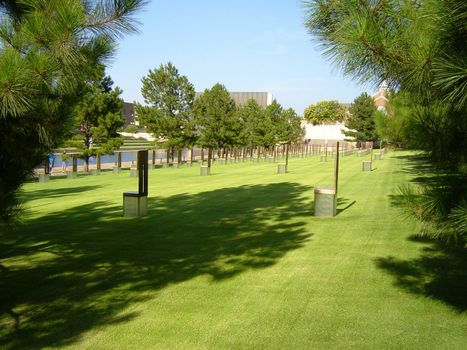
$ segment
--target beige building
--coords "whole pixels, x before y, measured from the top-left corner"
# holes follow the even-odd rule
[[[245,104],[248,100],[253,99],[263,108],[271,104],[273,100],[272,94],[267,92],[230,92],[231,97],[235,102],[237,106]],[[195,99],[199,98],[202,92],[195,92]]]

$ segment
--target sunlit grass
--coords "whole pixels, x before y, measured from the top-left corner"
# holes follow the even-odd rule
[[[76,349],[329,349],[348,348],[393,349],[463,349],[466,343],[465,255],[429,242],[420,242],[411,238],[417,227],[415,222],[402,220],[399,209],[391,204],[395,189],[413,177],[416,166],[408,153],[392,153],[374,164],[374,172],[361,172],[361,158],[352,155],[341,160],[338,217],[316,218],[312,216],[313,186],[328,187],[332,184],[332,162],[320,163],[319,157],[290,160],[289,174],[277,175],[277,165],[268,163],[245,163],[214,166],[210,177],[201,177],[197,165],[192,168],[151,170],[149,181],[149,217],[139,218],[122,218],[122,192],[137,189],[136,179],[125,172],[119,175],[108,172],[96,177],[84,176],[74,180],[53,179],[47,184],[33,183],[25,185],[22,197],[26,209],[24,226],[0,237],[0,348],[15,349],[71,348]]]

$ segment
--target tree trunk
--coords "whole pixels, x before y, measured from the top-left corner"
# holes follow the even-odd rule
[[[286,150],[286,169],[288,165],[289,149],[289,144],[288,142],[285,146]]]
[[[181,157],[182,159],[182,149],[178,149],[177,154],[177,163],[180,164],[182,160]]]
[[[89,160],[90,156],[86,155],[84,157],[84,172],[88,172],[89,170]]]
[[[166,164],[169,164],[170,160],[170,148],[169,146],[166,150]]]
[[[211,166],[212,157],[213,151],[211,148],[208,148],[208,168],[212,167]]]
[[[50,165],[48,157],[47,157],[44,162],[44,174],[49,174],[50,172]]]

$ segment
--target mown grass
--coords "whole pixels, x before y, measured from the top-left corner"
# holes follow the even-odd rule
[[[414,239],[417,223],[402,218],[394,200],[395,188],[415,176],[416,164],[410,154],[396,152],[373,164],[376,169],[370,173],[361,172],[361,158],[351,156],[341,159],[338,215],[334,218],[316,218],[312,216],[313,186],[326,187],[332,185],[332,163],[319,163],[319,157],[291,160],[288,175],[276,175],[276,165],[268,163],[215,165],[210,177],[199,177],[199,167],[151,170],[149,181],[149,217],[139,218],[122,218],[122,192],[136,189],[136,180],[127,172],[117,175],[109,172],[97,177],[83,176],[75,180],[53,179],[47,184],[31,183],[26,185],[22,195],[26,212],[23,226],[0,236],[0,348],[13,349],[69,348],[74,349],[464,349],[467,342],[466,260],[464,251]]]

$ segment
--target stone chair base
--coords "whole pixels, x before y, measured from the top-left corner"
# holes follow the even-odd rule
[[[363,161],[362,164],[362,171],[372,171],[372,162],[370,161]]]
[[[138,217],[147,215],[147,196],[142,195],[137,192],[123,192],[123,217]]]
[[[50,175],[48,174],[39,174],[39,175],[38,179],[40,183],[44,183],[49,181]]]
[[[207,166],[201,166],[200,169],[200,175],[203,176],[208,176],[210,173],[210,168]]]
[[[130,177],[138,177],[138,169],[136,168],[130,168]]]
[[[278,174],[283,174],[287,173],[287,168],[286,164],[278,164]]]
[[[315,188],[314,193],[314,216],[323,217],[334,217],[336,214],[336,205],[337,203],[336,198],[336,194],[334,189],[324,188]]]

